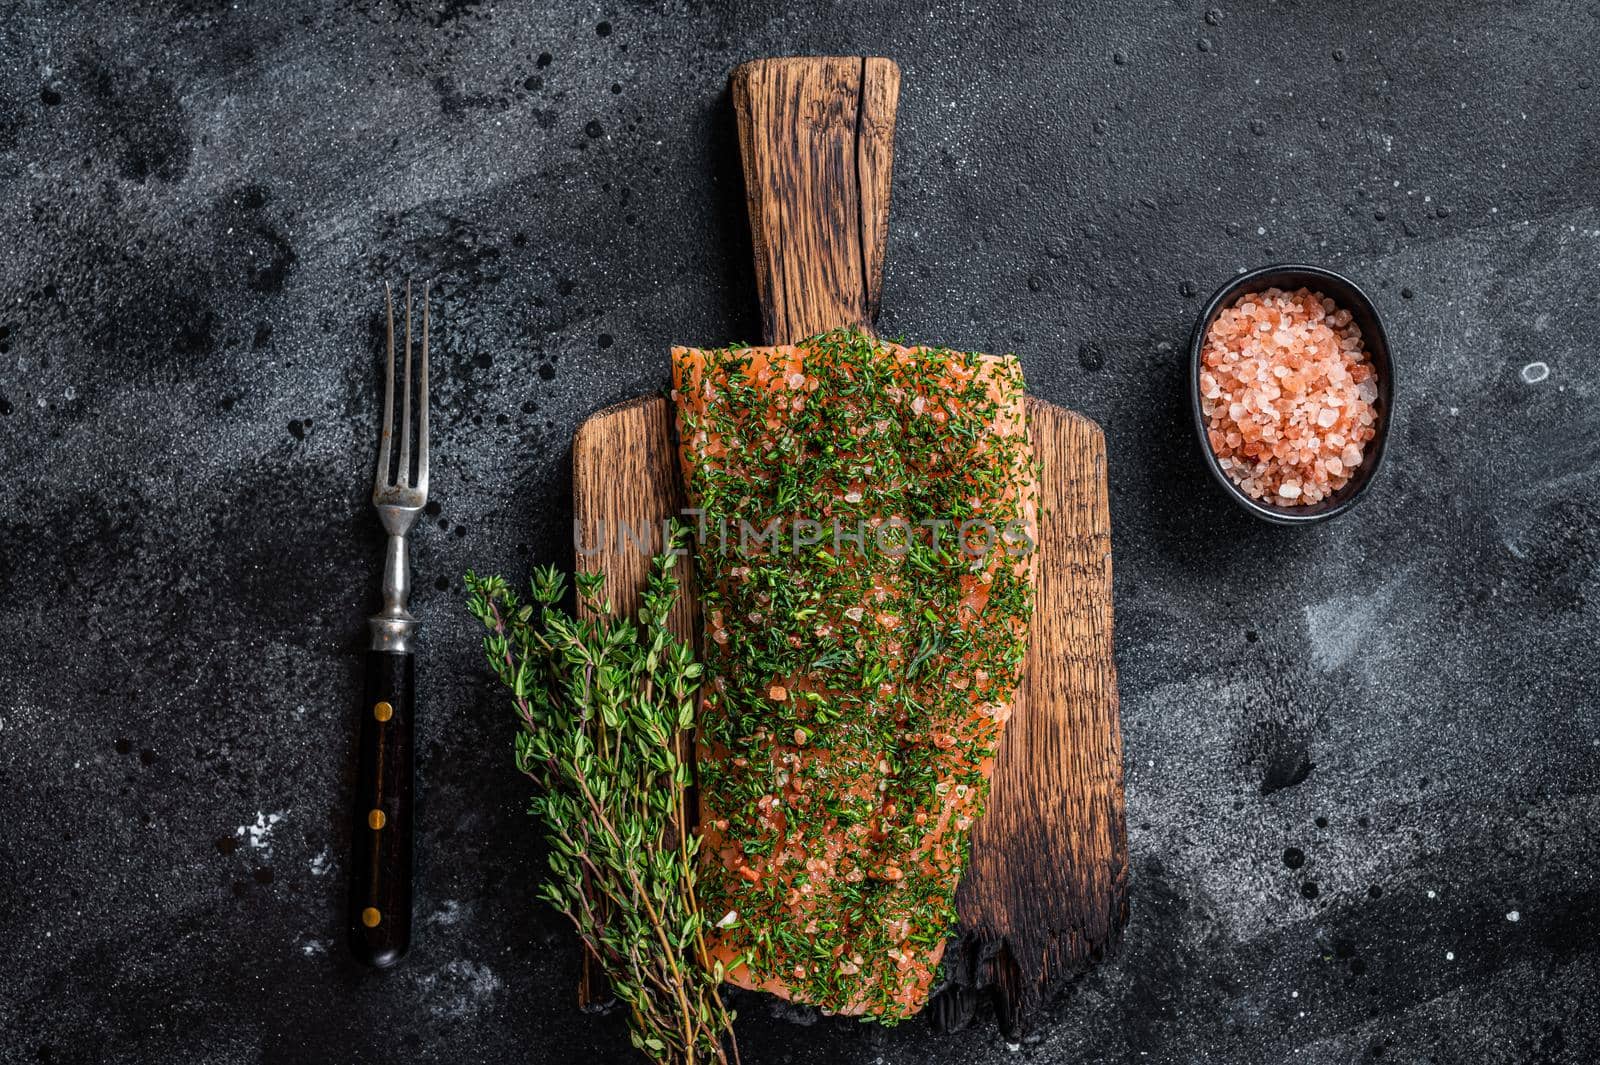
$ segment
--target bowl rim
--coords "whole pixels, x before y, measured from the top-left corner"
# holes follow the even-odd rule
[[[1272,264],[1234,275],[1218,287],[1197,316],[1190,340],[1189,394],[1197,442],[1209,473],[1229,497],[1255,517],[1279,525],[1306,525],[1331,519],[1347,512],[1362,499],[1382,468],[1387,439],[1394,414],[1394,359],[1379,308],[1363,288],[1349,277],[1328,268],[1310,264],[1289,262]],[[1300,274],[1320,278],[1345,291],[1327,295],[1344,303],[1339,297],[1347,294],[1362,305],[1376,328],[1364,332],[1365,347],[1374,364],[1383,363],[1378,392],[1383,414],[1364,475],[1345,489],[1343,498],[1305,513],[1256,501],[1233,482],[1221,467],[1211,447],[1200,402],[1199,376],[1205,336],[1216,315],[1245,288],[1284,274]]]

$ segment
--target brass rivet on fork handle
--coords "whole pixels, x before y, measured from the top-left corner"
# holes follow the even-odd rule
[[[422,292],[420,356],[416,378],[417,412],[413,436],[413,397],[412,290],[409,280],[405,292],[405,348],[401,383],[399,445],[395,450],[396,349],[393,293],[386,285],[386,361],[377,465],[372,500],[388,538],[383,573],[381,610],[369,619],[371,639],[366,661],[367,690],[360,722],[358,783],[352,806],[348,933],[353,954],[360,962],[380,968],[395,964],[409,949],[412,917],[413,829],[413,753],[415,697],[415,668],[412,642],[417,623],[407,607],[411,585],[407,537],[427,501],[429,477],[429,287]]]

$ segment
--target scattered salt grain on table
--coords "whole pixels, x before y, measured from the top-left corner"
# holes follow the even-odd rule
[[[1199,377],[1201,410],[1207,421],[1207,437],[1221,467],[1251,498],[1279,505],[1304,505],[1318,502],[1344,486],[1365,458],[1365,448],[1375,436],[1377,384],[1374,370],[1351,314],[1323,295],[1303,288],[1291,293],[1276,288],[1244,296],[1220,313],[1207,332]]]

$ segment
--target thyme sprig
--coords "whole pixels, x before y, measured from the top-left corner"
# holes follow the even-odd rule
[[[483,646],[493,672],[512,694],[519,726],[515,741],[515,765],[538,786],[529,811],[540,821],[549,847],[549,873],[538,894],[570,919],[582,940],[599,958],[616,996],[630,1008],[630,1035],[636,1048],[663,1065],[738,1061],[729,1012],[717,991],[724,967],[706,964],[707,921],[695,893],[698,844],[684,801],[691,774],[674,745],[678,732],[691,727],[702,668],[666,623],[679,591],[671,553],[655,558],[636,620],[618,615],[602,597],[603,574],[577,574],[574,583],[587,616],[575,619],[560,608],[567,580],[554,566],[535,570],[526,603],[499,577],[466,576],[471,611],[488,630]]]

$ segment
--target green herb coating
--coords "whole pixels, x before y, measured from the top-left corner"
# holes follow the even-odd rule
[[[1018,681],[1033,603],[1031,575],[1038,478],[1026,431],[1021,369],[1014,359],[887,343],[841,330],[787,348],[674,349],[678,426],[690,503],[700,511],[697,552],[707,677],[698,733],[703,905],[719,929],[710,949],[735,981],[837,1012],[866,1014],[890,1022],[921,1009],[955,918],[953,902],[971,825],[982,813],[992,762]]]

